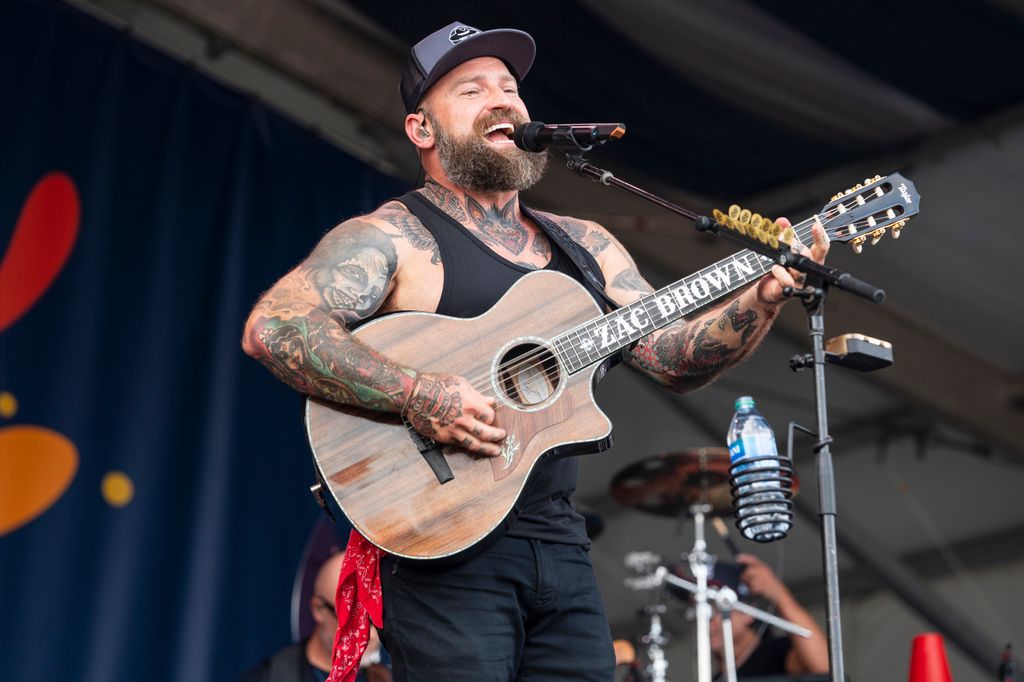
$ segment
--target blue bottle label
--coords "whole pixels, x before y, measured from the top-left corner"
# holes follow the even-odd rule
[[[729,444],[729,450],[731,463],[735,463],[739,460],[743,459],[745,455],[743,443],[742,439],[738,439]]]
[[[773,434],[763,431],[759,433],[746,434],[729,444],[730,459],[733,464],[748,457],[775,456],[777,452]]]

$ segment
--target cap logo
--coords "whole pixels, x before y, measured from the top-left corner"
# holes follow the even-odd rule
[[[481,32],[479,30],[471,27],[463,26],[458,26],[451,31],[449,35],[449,40],[453,45],[470,36]]]

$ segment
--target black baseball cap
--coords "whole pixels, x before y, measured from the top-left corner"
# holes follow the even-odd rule
[[[527,33],[514,29],[495,29],[483,31],[459,22],[454,22],[419,41],[412,49],[401,79],[401,94],[408,114],[415,112],[420,101],[427,90],[450,70],[467,61],[478,57],[491,56],[501,59],[518,81],[522,81],[528,72],[535,58],[536,48],[533,38]]]

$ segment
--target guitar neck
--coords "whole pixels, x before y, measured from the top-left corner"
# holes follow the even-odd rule
[[[552,343],[568,371],[574,373],[603,360],[639,339],[715,302],[767,273],[773,264],[773,260],[749,250],[744,250],[719,261],[699,271],[606,315],[598,317],[555,338]]]

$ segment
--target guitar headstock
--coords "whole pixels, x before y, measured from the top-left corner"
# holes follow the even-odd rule
[[[868,238],[873,246],[889,231],[897,239],[910,218],[919,212],[920,197],[913,183],[897,173],[883,177],[876,176],[836,195],[816,214],[831,241],[850,242],[855,253],[860,253]],[[792,243],[797,238],[793,227],[784,228],[778,222],[733,205],[727,214],[715,209],[713,215],[718,227],[735,231],[775,248],[781,243]]]
[[[869,239],[872,245],[876,244],[889,229],[894,239],[899,238],[900,232],[911,217],[919,212],[920,197],[913,183],[897,172],[884,177],[876,176],[834,196],[817,214],[831,240],[850,243],[856,253],[860,253],[865,242]]]

